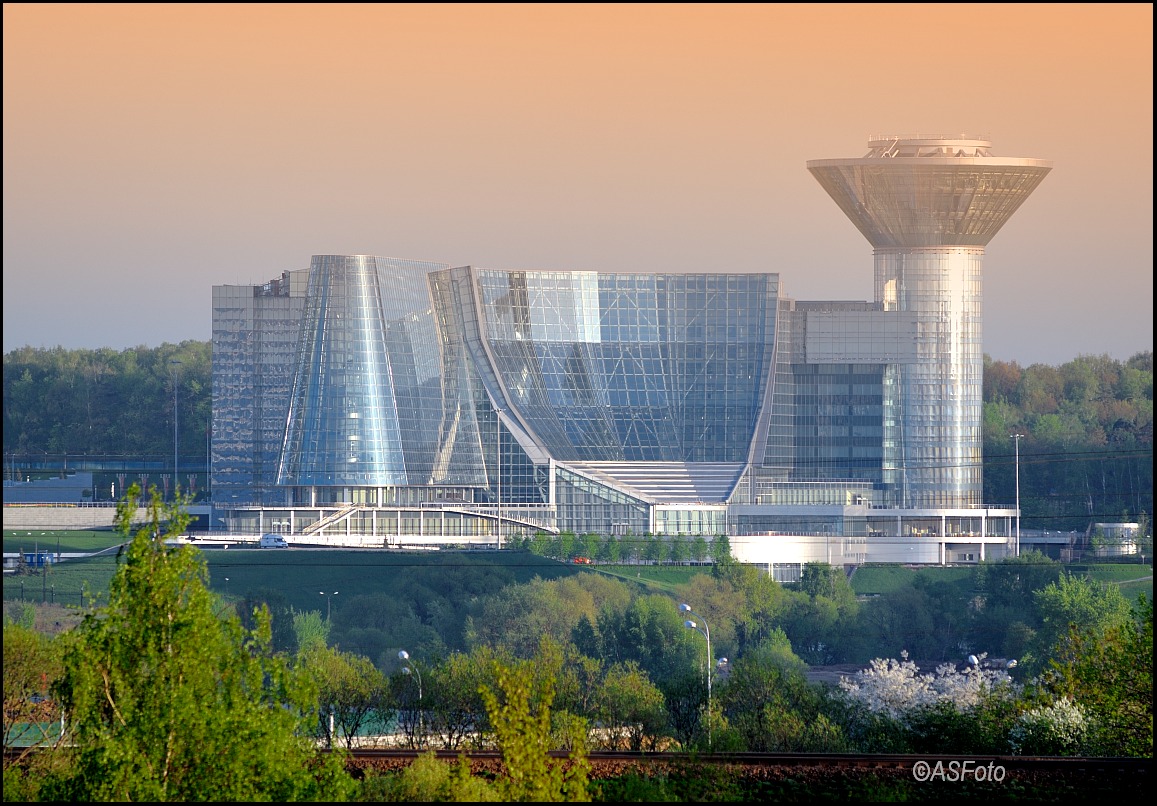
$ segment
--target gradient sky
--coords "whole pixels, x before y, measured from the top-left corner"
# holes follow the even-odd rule
[[[1051,159],[1054,169],[987,248],[984,270],[984,351],[995,359],[1052,364],[1101,353],[1122,360],[1153,346],[1153,12],[1151,4],[551,5],[5,4],[4,22],[4,352],[20,347],[121,348],[211,338],[211,286],[265,282],[288,269],[306,268],[313,254],[364,253],[506,269],[780,272],[784,293],[799,300],[872,300],[872,248],[806,170],[806,160],[864,156],[871,134],[987,134],[997,156]]]

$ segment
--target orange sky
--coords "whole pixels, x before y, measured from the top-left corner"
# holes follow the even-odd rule
[[[76,5],[4,4],[4,346],[115,347],[210,338],[212,284],[259,282],[308,264],[311,254],[360,252],[507,268],[673,271],[778,270],[787,293],[799,299],[872,299],[871,249],[805,169],[806,160],[863,155],[872,133],[988,134],[998,155],[1051,159],[1054,171],[989,246],[985,266],[985,352],[1008,361],[1058,363],[1092,352],[1121,358],[1152,347],[1152,6],[1147,4],[557,5]]]

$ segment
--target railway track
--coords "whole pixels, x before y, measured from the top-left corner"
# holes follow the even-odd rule
[[[587,753],[588,761],[601,766],[645,769],[694,765],[713,765],[743,768],[802,768],[908,770],[921,761],[933,766],[939,762],[943,766],[968,764],[972,767],[991,764],[1002,766],[1006,771],[1063,771],[1113,775],[1150,776],[1153,762],[1152,758],[1114,757],[1051,757],[1029,756],[840,754],[724,752],[716,753],[615,751]],[[352,766],[405,767],[430,750],[355,748],[349,754]],[[502,754],[498,751],[460,750],[433,750],[439,759],[453,762],[465,756],[473,765],[485,767],[502,765]],[[50,752],[51,748],[7,748],[3,749],[6,761],[12,761],[29,752]],[[550,756],[565,760],[570,753],[552,750]]]
[[[938,765],[944,770],[1000,767],[1007,773],[1057,773],[1150,780],[1152,764],[1151,758],[1052,757],[1014,756],[815,754],[791,753],[767,753],[595,752],[587,755],[593,772],[618,775],[628,771],[654,772],[696,765],[724,766],[753,772],[772,769],[878,770],[911,773],[922,763],[934,771]],[[355,749],[349,754],[352,767],[394,770],[407,766],[423,752],[411,750]],[[494,751],[458,751],[436,750],[436,757],[450,762],[463,757],[470,761],[473,772],[498,771],[502,763],[501,753]],[[566,758],[568,753],[552,752],[556,758]]]
[[[862,779],[869,776],[906,782],[953,784],[957,782],[985,784],[997,799],[1006,785],[1076,795],[1145,793],[1151,790],[1152,758],[928,755],[893,755],[766,753],[600,752],[587,754],[591,779],[606,781],[630,775],[661,777],[709,767],[725,768],[743,778],[771,782],[791,779],[802,782]],[[350,751],[347,766],[354,776],[401,771],[427,751],[358,748]],[[474,775],[497,776],[504,770],[500,751],[459,751],[435,750],[436,757],[449,762],[466,758]],[[5,764],[12,763],[26,750],[5,747]],[[551,755],[564,760],[569,754],[554,751]]]
[[[1088,757],[940,755],[829,754],[729,752],[711,753],[614,751],[588,753],[588,759],[637,763],[671,762],[676,763],[710,763],[746,766],[831,766],[899,768],[909,767],[917,760],[937,761],[968,760],[1001,763],[1007,768],[1042,769],[1054,768],[1098,770],[1115,768],[1135,770],[1151,766],[1153,759],[1124,757]],[[354,759],[393,759],[409,762],[430,750],[356,748],[349,752]],[[500,751],[454,750],[436,749],[437,758],[453,760],[463,755],[473,760],[501,760]],[[552,751],[550,755],[557,758],[566,758],[570,754],[564,751]]]

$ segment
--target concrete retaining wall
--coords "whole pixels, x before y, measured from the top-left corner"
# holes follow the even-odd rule
[[[79,530],[109,528],[113,527],[116,514],[116,507],[70,506],[14,506],[4,505],[3,510],[3,529],[8,530]],[[139,507],[134,520],[143,521],[147,516],[147,510]]]

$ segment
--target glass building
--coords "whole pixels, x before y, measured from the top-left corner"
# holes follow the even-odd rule
[[[314,257],[309,268],[259,286],[214,287],[214,503],[235,533],[282,532],[292,540],[340,546],[500,545],[509,536],[566,531],[607,535],[727,536],[735,556],[789,578],[807,561],[969,562],[1010,552],[1016,510],[981,502],[981,262],[984,246],[1049,171],[1044,161],[991,157],[988,141],[880,138],[863,159],[809,161],[808,168],[875,247],[876,298],[873,302],[797,301],[781,295],[779,273],[708,272],[688,274],[499,270],[361,255]]]

